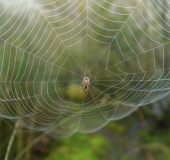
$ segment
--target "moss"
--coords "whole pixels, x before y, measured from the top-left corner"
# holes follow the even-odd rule
[[[82,134],[76,134],[70,138],[63,141],[62,145],[52,150],[50,154],[45,160],[56,160],[60,159],[65,160],[99,160],[100,158],[106,154],[107,141],[101,134],[87,135],[89,136]]]

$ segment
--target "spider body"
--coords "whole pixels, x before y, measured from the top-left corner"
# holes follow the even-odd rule
[[[83,80],[82,84],[84,89],[84,99],[85,97],[87,101],[88,90],[89,92],[90,79],[89,77],[84,77]]]

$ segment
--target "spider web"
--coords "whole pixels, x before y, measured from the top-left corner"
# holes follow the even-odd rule
[[[11,119],[15,121],[19,119],[22,126],[37,131],[45,131],[52,127],[54,128],[50,134],[55,137],[60,138],[67,137],[76,132],[82,132],[84,133],[93,132],[100,129],[110,121],[120,119],[128,115],[141,106],[155,102],[169,94],[169,84],[170,76],[168,59],[170,58],[169,49],[170,31],[169,33],[170,19],[169,1],[151,0],[120,1],[116,0],[105,0],[101,1],[97,0],[46,0],[42,1],[38,0],[0,0],[0,7],[0,104],[0,117]],[[82,82],[84,76],[90,77],[90,83],[87,100],[84,97]]]

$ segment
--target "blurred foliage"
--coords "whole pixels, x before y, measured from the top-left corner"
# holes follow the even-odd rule
[[[53,144],[53,150],[51,150],[49,156],[43,160],[55,160],[59,159],[66,160],[70,159],[71,160],[96,160],[104,158],[104,157],[107,153],[108,152],[104,149],[107,147],[108,143],[105,137],[98,133],[97,134],[87,135],[89,136],[82,134],[76,134],[72,136],[72,138],[67,139],[69,140],[63,140],[65,141],[61,142],[58,141]]]
[[[80,87],[80,85],[76,85],[74,84],[72,85],[71,85],[68,87],[67,92],[68,98],[74,101],[82,101],[82,100],[84,96],[84,92],[82,88],[84,86]]]
[[[169,149],[170,151],[170,129],[163,130],[156,125],[155,121],[153,121],[152,117],[144,115],[145,114],[142,110],[134,112],[131,117],[127,117],[121,120],[109,123],[105,128],[100,131],[96,133],[90,134],[86,134],[86,135],[78,133],[74,134],[73,136],[69,138],[64,140],[60,140],[52,142],[51,148],[48,156],[42,160],[55,160],[59,159],[68,160],[102,160],[144,160],[142,159],[149,160],[156,160],[169,159],[170,154]],[[146,117],[144,119],[140,119],[141,115],[140,114]]]
[[[22,22],[23,15],[16,22],[21,24],[18,30],[16,25],[9,29],[18,17],[15,15],[5,27],[0,31],[3,35],[0,40],[0,52],[4,52],[4,43],[5,45],[4,62],[0,61],[0,65],[2,72],[0,79],[1,88],[4,93],[0,92],[1,98],[15,98],[31,97],[52,91],[51,98],[55,99],[58,95],[65,100],[81,102],[84,96],[83,88],[81,84],[83,77],[78,77],[68,70],[83,76],[83,71],[78,68],[74,60],[69,56],[66,50],[63,51],[64,46],[61,44],[55,53],[56,45],[61,41],[52,33],[51,35],[51,29],[47,21],[43,21],[43,27],[47,29],[39,31],[39,27],[45,17],[41,14],[34,32],[30,32],[34,23],[28,23],[33,13],[30,10]],[[162,100],[167,103],[164,105],[159,102],[141,109],[139,113],[137,112],[125,119],[109,123],[104,129],[97,133],[86,135],[77,133],[68,139],[54,142],[50,148],[49,155],[44,158],[44,160],[102,160],[144,160],[158,160],[169,159],[170,155],[170,129],[170,116],[169,97]],[[108,61],[108,50],[100,59],[91,72],[95,73],[107,67],[119,74],[123,73],[112,65],[118,63],[123,60],[118,44],[114,42],[110,49],[110,56]],[[122,52],[125,52],[125,59],[134,55],[131,48],[135,51],[141,53],[141,49],[138,44],[134,43],[134,38],[126,25],[122,30],[122,34],[117,37],[117,41],[121,46]],[[99,56],[100,55],[95,53],[102,53],[107,45],[95,43],[92,39],[88,39],[88,54],[89,58],[88,65],[91,70]],[[13,129],[11,123],[7,125],[3,120],[1,120],[0,151],[0,159],[3,159],[10,135]],[[141,30],[131,19],[128,23],[144,49],[148,50],[156,46],[155,42],[150,41],[146,38]],[[28,139],[33,135],[30,133],[19,132],[11,153],[11,159],[25,146],[29,144]],[[72,53],[81,67],[85,70],[85,61],[84,57],[85,45],[85,40],[81,43],[69,48]],[[140,19],[140,25],[148,35],[160,42],[167,42],[167,39],[163,38],[154,31],[137,12],[133,18]],[[90,18],[95,22],[105,28],[116,29],[122,26],[116,23],[106,23],[101,17],[97,17],[89,12]],[[152,53],[147,52],[147,57],[145,53],[140,58],[140,62],[144,70],[148,70],[153,68],[153,60]],[[140,69],[135,65],[136,57],[123,63],[121,67],[128,73],[134,72],[135,73]],[[121,21],[126,20],[127,16],[124,17],[120,15],[114,16],[107,11],[96,5],[92,7],[99,13],[107,15],[108,19]],[[11,115],[16,115],[20,116],[17,110],[22,108],[20,103],[17,107],[8,101],[0,103]],[[111,82],[104,83],[102,80],[97,83],[92,85],[98,89],[91,88],[91,91],[95,97],[105,89]],[[100,41],[110,42],[108,38],[96,35],[89,30],[88,34]],[[110,35],[111,33],[95,25],[92,28],[103,35]],[[162,49],[161,47],[155,50],[155,61],[161,61],[162,59],[160,52]],[[37,86],[32,83],[16,85],[9,83],[10,81],[21,82],[37,82]],[[2,15],[1,20],[3,25],[6,21],[6,17],[12,14],[12,10],[8,14]],[[120,91],[111,96],[115,98],[120,98],[125,91]],[[30,108],[33,110],[39,109],[39,105],[35,98],[33,101],[35,107]],[[96,74],[98,77],[111,75],[105,71]],[[170,55],[166,54],[164,58],[166,63],[168,69]],[[32,106],[32,102],[25,98],[21,103],[26,103]],[[38,41],[42,38],[46,39],[49,35],[50,39],[44,45],[44,41]],[[115,11],[120,12],[129,13],[128,9],[123,11],[120,8]],[[122,35],[129,37],[129,46]],[[61,28],[58,32],[63,32],[68,30],[67,26],[66,28]],[[78,38],[81,38],[87,32],[83,30]],[[161,69],[162,63],[157,63],[156,69]],[[131,88],[137,84],[134,80],[129,86]],[[143,10],[146,19],[149,21],[149,15]],[[107,93],[112,95],[114,89],[110,88]],[[169,53],[169,46],[165,46],[165,52]],[[19,36],[25,28],[26,25],[27,29],[22,36]],[[156,104],[158,105],[159,111],[155,113]],[[79,13],[81,11],[85,4],[81,4]],[[140,79],[144,76],[139,74],[136,78]],[[161,18],[159,20],[161,24],[165,25]],[[60,26],[60,21],[53,25]],[[50,5],[48,9],[57,7]],[[10,29],[10,30],[6,35],[4,31]],[[69,83],[77,79],[77,83]],[[37,18],[33,17],[32,21],[35,22]],[[133,4],[136,2],[131,0],[129,3]],[[148,82],[144,85],[149,85],[153,82]],[[45,83],[47,80],[51,82],[49,84]],[[101,100],[102,94],[97,98]],[[150,22],[154,26],[156,22]],[[2,84],[5,79],[6,85]],[[166,22],[165,15],[162,16]],[[165,35],[168,33],[160,31]],[[128,2],[120,1],[123,4]],[[4,42],[2,39],[9,39]],[[170,71],[166,70],[165,75]],[[158,72],[157,77],[161,78]],[[106,7],[111,7],[108,3]],[[15,46],[20,46],[16,50]],[[36,33],[36,39],[33,38]],[[14,32],[17,37],[13,36]],[[65,69],[60,68],[62,65]],[[51,50],[47,49],[51,46]],[[88,98],[93,100],[93,97]],[[43,55],[47,52],[49,54]],[[92,79],[96,80],[93,76]],[[50,42],[56,42],[53,44]]]

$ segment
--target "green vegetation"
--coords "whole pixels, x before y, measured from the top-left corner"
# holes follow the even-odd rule
[[[82,101],[83,97],[84,97],[84,93],[82,87],[83,86],[73,84],[72,86],[71,84],[69,88],[68,86],[67,92],[68,98],[74,101]]]
[[[169,159],[170,154],[169,149],[170,151],[170,129],[163,130],[156,125],[156,123],[153,123],[151,117],[144,117],[147,119],[142,120],[138,118],[138,112],[135,112],[132,116],[121,120],[109,123],[105,128],[100,131],[96,133],[90,134],[83,134],[77,133],[67,139],[55,141],[51,140],[51,147],[49,153],[43,160],[56,160],[60,159],[65,160],[109,160],[144,160],[142,159],[149,160],[156,160]],[[139,114],[143,114],[142,112]]]
[[[153,104],[136,111],[130,116],[122,120],[118,120],[123,115],[128,112],[135,110],[134,106],[142,105],[169,93],[169,73],[170,63],[169,40],[170,35],[169,30],[168,7],[165,7],[168,2],[164,0],[165,6],[157,6],[154,1],[143,0],[137,5],[138,9],[134,9],[137,1],[132,0],[124,1],[117,1],[118,6],[116,7],[105,1],[101,1],[101,6],[97,4],[93,1],[87,5],[87,1],[75,1],[73,7],[69,4],[63,5],[66,1],[56,1],[57,3],[50,2],[50,5],[41,5],[41,3],[48,4],[48,0],[41,1],[37,0],[37,5],[28,0],[31,5],[24,5],[28,2],[24,0],[18,10],[14,13],[16,6],[15,0],[7,7],[8,1],[0,5],[0,12],[5,11],[0,18],[0,104],[0,159],[4,158],[9,139],[14,128],[14,124],[8,119],[12,119],[15,123],[19,122],[20,125],[9,155],[11,160],[19,154],[22,149],[51,125],[55,124],[55,130],[51,135],[68,135],[75,132],[78,127],[82,132],[92,130],[105,124],[108,120],[116,120],[108,123],[106,127],[95,133],[91,134],[84,134],[76,133],[69,138],[61,140],[52,140],[44,144],[40,142],[33,146],[23,157],[24,160],[145,160],[168,160],[170,156],[170,102],[168,97],[159,102]],[[84,99],[84,91],[82,85],[83,76],[90,76],[90,88],[86,102]],[[112,8],[113,13],[102,7]],[[134,7],[120,7],[127,4]],[[74,14],[69,13],[78,7]],[[80,15],[73,23],[70,22]],[[29,128],[42,132],[35,132]],[[24,6],[29,10],[25,12]],[[76,25],[81,23],[77,29]],[[92,10],[96,10],[95,14]]]
[[[66,160],[70,159],[71,160],[98,160],[104,158],[107,153],[106,149],[108,144],[106,138],[99,133],[87,135],[81,134],[77,134],[76,132],[76,134],[66,140],[54,142],[53,147],[54,149],[50,151],[50,153],[48,157],[43,160],[55,160],[59,159]]]

